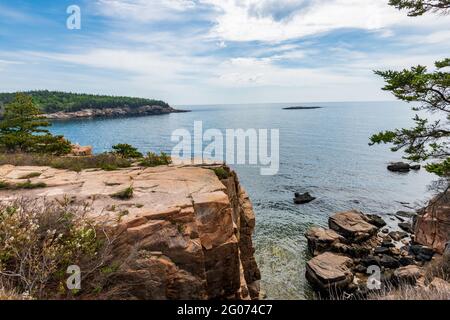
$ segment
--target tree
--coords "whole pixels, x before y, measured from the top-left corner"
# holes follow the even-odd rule
[[[450,145],[449,141],[450,133],[450,74],[448,70],[450,66],[450,58],[435,63],[435,70],[429,72],[425,66],[419,66],[401,71],[375,71],[376,74],[384,78],[386,84],[383,90],[390,91],[400,100],[415,104],[412,110],[417,111],[423,110],[437,115],[436,120],[432,120],[420,117],[417,113],[414,119],[415,127],[408,129],[399,129],[392,131],[381,132],[371,137],[371,145],[385,143],[393,143],[392,151],[404,150],[406,154],[405,159],[416,162],[430,161],[426,166],[427,170],[442,177],[450,177]],[[440,8],[444,10],[450,6],[450,1],[405,1],[391,0],[390,4],[402,9],[403,8],[415,9],[415,15],[421,15],[417,8],[425,10],[421,14],[432,9]]]
[[[59,155],[71,152],[71,144],[61,136],[54,136],[45,128],[52,125],[42,117],[39,108],[33,103],[32,98],[22,93],[18,93],[13,101],[5,106],[2,122],[0,122],[0,147],[6,151],[11,152],[31,152],[55,154]]]
[[[438,12],[438,11],[446,13],[450,8],[450,0],[394,0],[390,0],[389,3],[390,5],[395,7],[400,10],[406,9],[410,11],[408,11],[408,15],[413,17],[422,15],[428,12]]]
[[[114,146],[113,147],[114,153],[126,159],[135,159],[142,158],[143,154],[139,152],[136,148],[128,144],[118,144]]]

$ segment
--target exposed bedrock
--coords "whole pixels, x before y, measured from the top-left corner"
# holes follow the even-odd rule
[[[79,173],[45,167],[16,167],[7,165],[0,167],[0,180],[12,184],[20,182],[20,178],[31,173],[41,173],[30,180],[34,183],[43,182],[47,187],[33,190],[0,190],[0,201],[9,201],[19,197],[45,198],[58,200],[67,199],[77,202],[90,204],[89,217],[99,221],[109,221],[110,231],[115,237],[112,258],[119,267],[113,277],[109,291],[103,294],[108,298],[113,298],[117,295],[131,299],[258,299],[260,273],[254,257],[252,237],[255,226],[255,217],[250,199],[240,184],[235,173],[230,171],[229,178],[221,181],[210,167],[185,167],[177,166],[150,168],[131,168],[109,172],[94,170],[86,170]],[[122,200],[111,196],[130,187],[134,190],[131,198]]]

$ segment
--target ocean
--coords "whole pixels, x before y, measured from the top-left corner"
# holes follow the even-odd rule
[[[274,176],[262,176],[258,167],[251,165],[234,166],[254,205],[257,221],[255,236],[256,256],[262,275],[262,288],[270,299],[306,299],[311,297],[311,290],[305,278],[305,262],[309,257],[304,236],[308,228],[314,225],[327,226],[328,217],[336,212],[353,209],[382,215],[389,224],[396,225],[391,215],[397,211],[420,206],[432,196],[429,187],[435,177],[423,170],[402,174],[389,172],[386,167],[389,162],[401,160],[403,154],[391,152],[388,146],[369,146],[369,136],[382,130],[412,126],[413,113],[408,105],[400,102],[353,102],[349,103],[320,103],[308,104],[300,103],[233,105],[176,106],[180,109],[189,109],[193,112],[147,117],[62,121],[54,122],[51,132],[64,135],[73,142],[83,145],[92,145],[96,153],[110,150],[112,145],[119,143],[128,143],[138,147],[141,151],[170,152],[176,143],[171,141],[172,132],[177,129],[185,128],[193,133],[194,121],[202,121],[204,130],[211,128],[222,130],[229,129],[280,129],[280,172]],[[295,192],[309,192],[318,199],[306,205],[295,205],[292,200]],[[323,108],[310,110],[283,110],[283,107],[304,106],[319,106]]]

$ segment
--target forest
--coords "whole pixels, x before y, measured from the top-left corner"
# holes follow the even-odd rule
[[[158,100],[141,98],[118,96],[97,95],[89,94],[72,93],[43,90],[39,91],[28,91],[23,93],[32,97],[33,102],[43,113],[68,112],[74,112],[86,109],[122,108],[127,107],[132,108],[136,108],[149,105],[151,106],[156,105],[164,107],[170,107],[166,102]],[[0,109],[3,110],[5,105],[14,100],[16,93],[0,93]]]

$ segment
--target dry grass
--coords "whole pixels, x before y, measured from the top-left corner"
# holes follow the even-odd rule
[[[388,288],[372,294],[368,298],[368,300],[450,300],[450,290],[440,289],[432,289],[428,287],[407,285],[402,285],[397,288]]]

